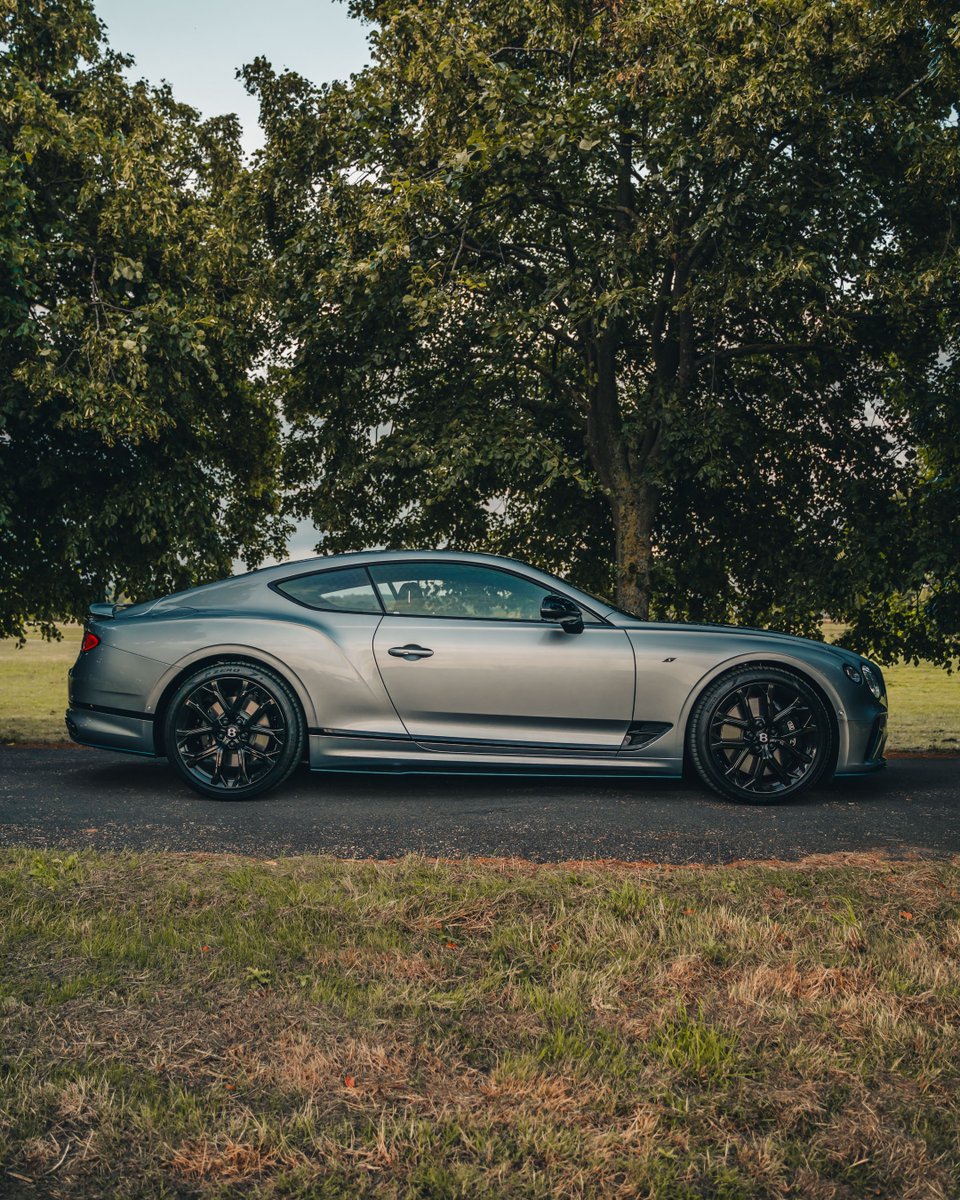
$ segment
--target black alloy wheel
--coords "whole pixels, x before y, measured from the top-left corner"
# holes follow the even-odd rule
[[[270,670],[239,662],[218,664],[195,672],[181,684],[167,709],[164,732],[168,760],[189,785],[205,796],[221,799],[247,799],[280,785],[290,774],[302,757],[305,729],[299,703],[287,684]]]
[[[818,692],[799,676],[783,669],[747,667],[722,677],[706,689],[695,705],[688,728],[687,746],[690,760],[702,782],[726,798],[745,803],[774,803],[794,797],[813,786],[833,762],[835,753],[833,723]]]

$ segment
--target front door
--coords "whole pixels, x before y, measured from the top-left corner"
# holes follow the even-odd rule
[[[440,561],[379,563],[369,568],[387,611],[373,638],[376,661],[391,700],[411,737],[440,749],[460,743],[485,743],[505,753],[578,749],[618,751],[632,718],[635,674],[633,650],[625,631],[604,624],[586,611],[584,632],[574,635],[539,619],[540,603],[550,590],[520,575],[479,564]]]

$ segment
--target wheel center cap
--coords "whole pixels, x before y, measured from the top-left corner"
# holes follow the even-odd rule
[[[766,745],[769,741],[769,735],[766,731],[762,731],[758,733],[757,738],[758,742],[762,745]]]
[[[227,738],[231,739],[235,739],[238,734],[238,730],[236,726],[232,725],[227,728],[226,733]]]

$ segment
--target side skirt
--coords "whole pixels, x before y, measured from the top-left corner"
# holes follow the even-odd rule
[[[600,755],[595,752],[581,756],[569,751],[560,754],[496,753],[496,749],[461,746],[454,755],[447,747],[444,753],[429,751],[411,739],[361,735],[333,734],[311,730],[309,738],[309,762],[312,771],[467,774],[534,775],[653,776],[663,778],[680,778],[682,774],[682,759],[642,758],[634,752],[628,757],[616,754]]]

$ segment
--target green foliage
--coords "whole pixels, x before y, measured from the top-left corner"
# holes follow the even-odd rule
[[[879,652],[948,657],[957,650],[957,391],[957,165],[958,32],[950,6],[930,0],[667,1],[612,6],[572,2],[354,0],[353,13],[373,23],[373,64],[347,83],[320,88],[258,60],[244,72],[259,97],[268,144],[259,166],[260,198],[273,251],[272,294],[286,360],[273,378],[293,428],[286,468],[297,511],[328,530],[332,550],[372,544],[492,547],[563,571],[639,612],[753,622],[813,633],[824,609],[853,622],[850,641]]]
[[[195,111],[175,101],[169,90],[125,81],[129,60],[107,49],[90,0],[4,0],[0,7],[0,635],[21,634],[28,619],[51,631],[53,619],[80,615],[91,600],[168,590],[228,572],[235,556],[255,561],[282,543],[274,485],[278,436],[277,415],[265,390],[250,374],[264,344],[257,288],[261,254],[247,204],[236,118],[201,121]]]

